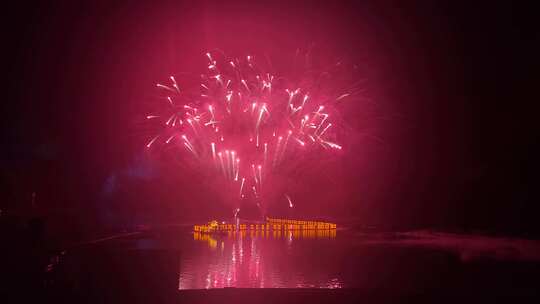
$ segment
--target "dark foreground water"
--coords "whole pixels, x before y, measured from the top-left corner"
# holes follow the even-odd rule
[[[197,234],[181,238],[183,250],[180,256],[178,289],[202,289],[232,287],[251,288],[355,288],[370,290],[416,291],[430,289],[453,289],[473,291],[480,288],[525,289],[537,289],[540,285],[533,277],[540,274],[540,254],[537,243],[530,241],[514,240],[423,232],[403,233],[369,234],[350,231],[311,231],[307,232],[233,233],[219,235]]]
[[[353,231],[294,233],[255,233],[210,235],[193,233],[186,229],[175,228],[137,234],[86,244],[67,250],[59,259],[47,276],[48,283],[56,292],[91,295],[96,299],[113,297],[122,292],[136,293],[143,292],[151,299],[169,298],[175,292],[197,289],[248,288],[309,288],[329,290],[356,290],[360,292],[390,294],[432,293],[445,294],[486,294],[535,295],[540,289],[540,244],[536,241],[424,232],[392,233],[364,233]]]

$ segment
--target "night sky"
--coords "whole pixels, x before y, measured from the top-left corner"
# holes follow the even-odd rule
[[[82,231],[131,221],[156,222],[200,220],[225,211],[209,194],[185,194],[201,191],[184,177],[169,174],[149,160],[143,148],[149,137],[139,122],[155,95],[155,83],[182,72],[197,73],[204,68],[206,50],[219,48],[232,56],[267,54],[279,63],[299,49],[313,48],[320,58],[356,63],[373,106],[353,105],[347,107],[348,139],[344,139],[345,152],[333,169],[331,191],[316,190],[327,181],[314,179],[310,185],[319,201],[298,198],[299,214],[350,220],[388,227],[459,229],[534,236],[540,236],[538,170],[539,137],[535,106],[539,99],[539,38],[534,9],[516,4],[490,2],[466,4],[420,1],[364,1],[359,4],[336,1],[326,4],[271,2],[254,3],[193,1],[144,4],[75,1],[64,3],[7,4],[2,20],[3,100],[1,165],[2,209],[13,214],[26,214],[30,208],[31,193],[36,191],[38,208],[60,230]],[[378,140],[367,139],[358,134],[374,135]]]

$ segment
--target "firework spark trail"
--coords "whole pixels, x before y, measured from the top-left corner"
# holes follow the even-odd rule
[[[286,198],[289,204],[289,207],[292,208],[293,208],[293,204],[291,199],[288,194],[284,194],[284,195]]]
[[[316,92],[322,84],[305,80],[295,85],[290,84],[282,77],[277,77],[259,68],[251,55],[244,60],[237,59],[220,61],[211,53],[207,53],[208,62],[207,69],[197,90],[181,90],[175,78],[171,76],[166,84],[158,83],[157,88],[161,90],[168,102],[167,110],[160,113],[146,115],[147,120],[161,121],[161,132],[146,144],[149,149],[160,143],[182,147],[189,152],[200,165],[196,168],[207,168],[208,174],[216,173],[229,182],[222,186],[223,190],[239,194],[240,199],[247,198],[248,193],[242,192],[246,186],[253,191],[251,198],[260,206],[264,201],[263,185],[284,174],[299,174],[288,170],[295,171],[298,165],[307,159],[303,155],[310,153],[321,155],[319,148],[341,150],[342,146],[334,142],[336,126],[326,108],[336,109],[331,104],[349,97],[351,92],[341,92],[332,97]],[[291,206],[292,202],[288,194],[284,194]]]
[[[243,197],[242,190],[243,190],[243,186],[245,181],[245,178],[242,178],[241,184],[240,187],[240,197]]]

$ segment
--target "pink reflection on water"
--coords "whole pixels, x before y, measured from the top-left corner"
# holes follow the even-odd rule
[[[332,242],[336,235],[336,230],[328,230],[324,231],[272,231],[230,232],[226,234],[216,234],[194,233],[195,248],[191,251],[184,253],[179,278],[179,289],[203,289],[232,287],[257,288],[342,288],[343,284],[339,279],[317,272],[317,265],[307,265],[296,259],[302,259],[302,255],[314,254],[308,247],[302,246],[302,242]]]

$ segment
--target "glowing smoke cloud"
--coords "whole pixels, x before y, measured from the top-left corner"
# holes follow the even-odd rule
[[[191,170],[204,170],[213,180],[220,191],[226,194],[234,211],[239,207],[242,200],[250,200],[264,212],[268,203],[278,197],[292,209],[293,205],[291,198],[287,193],[286,179],[301,180],[302,168],[313,166],[325,156],[341,150],[342,146],[336,142],[336,125],[331,114],[337,112],[336,106],[352,93],[347,92],[329,93],[320,74],[309,74],[295,83],[260,69],[252,56],[232,60],[224,58],[218,61],[212,54],[207,53],[208,63],[206,74],[202,75],[199,88],[187,90],[180,85],[172,75],[167,82],[156,84],[163,98],[158,110],[145,117],[159,127],[159,133],[147,141],[146,148],[171,151],[184,162],[189,162]]]

